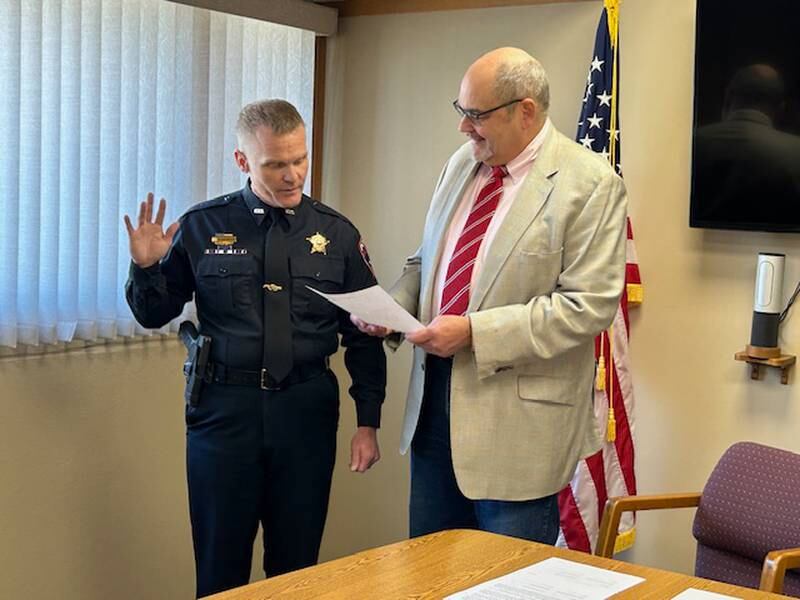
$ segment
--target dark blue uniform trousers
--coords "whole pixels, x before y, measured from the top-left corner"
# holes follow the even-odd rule
[[[428,355],[426,363],[424,396],[419,420],[411,448],[410,536],[414,537],[447,529],[462,528],[477,529],[549,544],[556,543],[559,529],[559,513],[556,494],[524,501],[510,501],[467,498],[459,489],[453,468],[450,434],[450,382],[453,359]]]
[[[204,389],[198,407],[187,407],[187,466],[190,508],[196,567],[198,597],[249,583],[253,545],[260,522],[264,531],[264,570],[267,577],[316,564],[326,516],[335,457],[339,407],[338,385],[332,371],[327,371],[314,378],[277,391],[265,391],[255,387],[211,384]]]

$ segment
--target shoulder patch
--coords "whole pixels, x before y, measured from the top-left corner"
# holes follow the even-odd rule
[[[182,219],[191,213],[211,208],[227,205],[240,195],[240,192],[235,192],[197,203],[191,206],[185,211],[181,217]]]
[[[372,266],[368,251],[363,238],[360,238],[358,242],[358,248],[363,260],[374,276],[376,275]]]

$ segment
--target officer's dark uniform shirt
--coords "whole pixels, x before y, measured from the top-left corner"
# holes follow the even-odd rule
[[[377,284],[357,229],[344,217],[332,209],[304,195],[299,205],[291,209],[270,208],[253,193],[249,183],[240,191],[201,203],[189,209],[183,216],[169,252],[159,263],[145,269],[132,264],[126,288],[126,298],[137,320],[145,327],[158,328],[179,315],[185,303],[195,295],[201,334],[211,336],[211,360],[230,368],[257,371],[261,369],[264,343],[263,309],[264,259],[265,240],[272,219],[284,219],[291,282],[290,299],[294,366],[323,361],[337,350],[339,332],[345,349],[345,363],[354,383],[349,391],[356,401],[358,426],[379,426],[386,379],[386,362],[381,340],[362,333],[350,322],[349,315],[308,289],[308,285],[325,292],[343,292],[359,290]]]

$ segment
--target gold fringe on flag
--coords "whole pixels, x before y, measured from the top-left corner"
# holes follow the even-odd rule
[[[643,288],[641,284],[635,283],[629,283],[626,285],[627,299],[629,304],[641,304],[643,301]]]
[[[616,539],[613,553],[616,554],[628,549],[633,546],[636,536],[635,527],[626,531],[619,533]]]

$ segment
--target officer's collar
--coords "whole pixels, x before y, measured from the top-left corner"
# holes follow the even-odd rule
[[[283,209],[271,207],[261,200],[252,190],[249,178],[242,191],[243,196],[246,204],[257,225],[261,226],[269,214],[273,211],[284,216],[286,222],[291,226],[295,216],[300,214],[305,207],[308,201],[307,197],[303,194],[300,204],[292,208]]]

